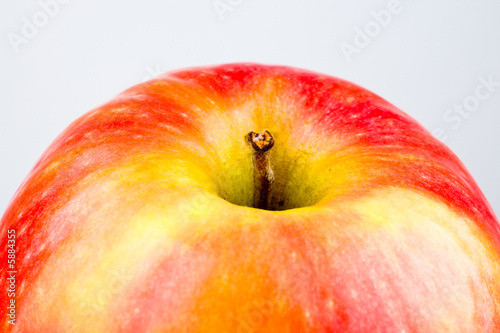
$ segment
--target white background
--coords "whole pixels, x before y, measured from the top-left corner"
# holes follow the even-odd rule
[[[63,129],[79,116],[131,86],[162,72],[184,67],[244,61],[289,65],[322,72],[352,81],[380,95],[414,117],[431,131],[440,128],[446,137],[445,143],[461,158],[483,190],[496,212],[500,212],[500,155],[498,147],[500,140],[500,86],[495,87],[485,98],[486,87],[479,88],[483,98],[478,105],[468,104],[473,111],[460,115],[453,111],[453,106],[478,101],[475,95],[481,77],[500,83],[500,0],[399,0],[398,14],[393,14],[385,27],[375,21],[373,14],[388,8],[390,1],[357,1],[225,0],[129,1],[65,0],[63,4],[49,0],[2,0],[0,7],[0,216],[4,212],[11,197],[45,149]],[[357,41],[358,53],[346,58],[340,46],[349,44],[355,47],[357,28],[364,30],[367,26],[372,36],[367,46]],[[218,13],[213,4],[226,7],[225,13]],[[446,115],[456,117],[453,121],[443,119]],[[38,23],[35,31],[26,27]]]

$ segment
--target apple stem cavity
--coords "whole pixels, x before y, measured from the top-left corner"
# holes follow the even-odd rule
[[[268,210],[270,210],[270,197],[271,185],[274,181],[274,174],[271,165],[270,150],[274,145],[274,138],[268,130],[264,130],[262,133],[254,132],[249,132],[247,135],[247,140],[251,145],[253,149],[254,188],[253,207]]]

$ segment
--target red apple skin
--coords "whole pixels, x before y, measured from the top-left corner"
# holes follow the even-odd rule
[[[1,220],[1,267],[7,267],[9,229],[16,232],[15,325],[9,324],[8,274],[2,268],[1,293],[2,332],[500,332],[500,226],[489,204],[460,160],[412,118],[370,91],[340,79],[289,67],[250,64],[232,64],[175,71],[133,87],[72,123],[45,152],[16,193]],[[279,209],[289,210],[269,211],[251,208],[252,186],[252,149],[242,140],[248,132],[266,129],[274,135],[276,146],[271,150]]]

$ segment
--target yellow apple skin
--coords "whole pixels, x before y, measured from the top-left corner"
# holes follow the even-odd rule
[[[9,281],[1,279],[2,332],[431,332],[500,332],[500,229],[498,220],[472,177],[455,155],[408,115],[364,88],[336,78],[289,67],[249,64],[230,64],[174,71],[132,88],[73,122],[46,151],[13,198],[1,221],[2,266],[8,259],[7,233],[13,229],[16,236],[15,326],[8,323]],[[270,153],[275,179],[271,191],[272,211],[252,207],[254,183],[251,146],[244,139],[248,132],[268,130],[276,142]]]

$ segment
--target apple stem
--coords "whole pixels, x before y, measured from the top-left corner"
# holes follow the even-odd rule
[[[253,207],[268,210],[270,209],[270,195],[271,185],[274,181],[274,174],[271,165],[270,150],[274,145],[274,139],[268,130],[264,130],[262,133],[250,132],[247,135],[247,139],[251,144],[253,148],[254,186]]]

